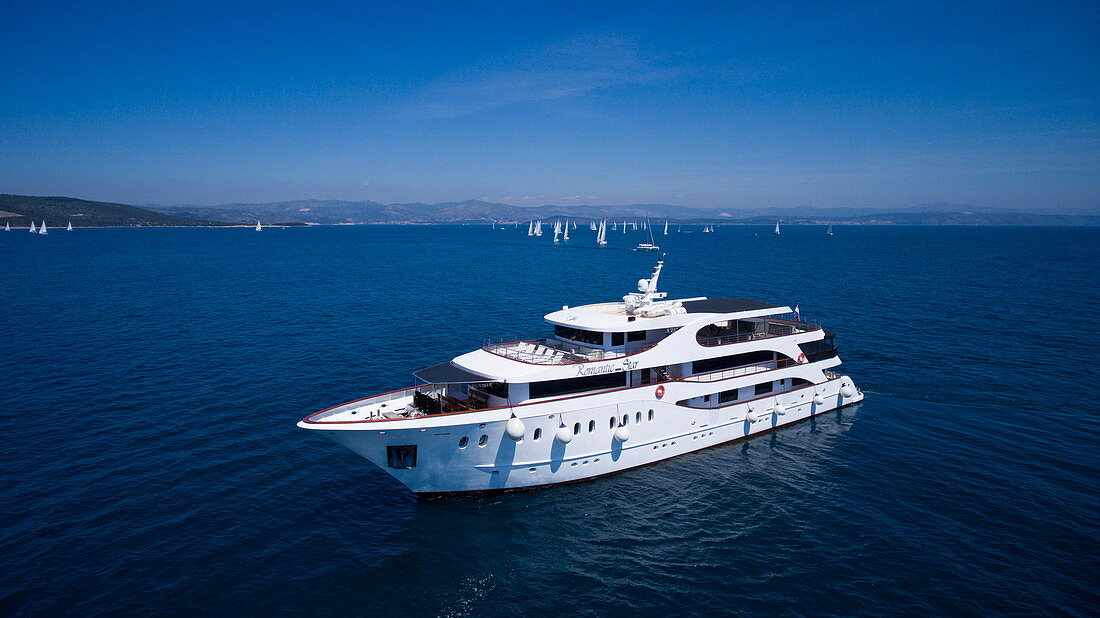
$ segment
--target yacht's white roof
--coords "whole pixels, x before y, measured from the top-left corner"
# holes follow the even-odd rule
[[[628,314],[624,302],[601,303],[567,308],[547,314],[544,319],[553,324],[600,332],[621,332],[667,328],[678,328],[697,321],[708,313],[715,316],[730,314],[726,319],[740,319],[792,312],[789,307],[771,305],[767,303],[743,299],[710,299],[701,297],[666,302],[679,303],[685,312],[652,317]]]

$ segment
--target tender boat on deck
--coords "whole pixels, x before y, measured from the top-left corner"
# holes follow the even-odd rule
[[[372,462],[417,494],[502,490],[576,481],[632,468],[752,435],[861,401],[864,396],[849,377],[833,373],[840,362],[832,333],[802,319],[788,307],[736,298],[670,300],[656,288],[663,264],[659,260],[651,278],[638,281],[638,291],[617,302],[567,307],[544,316],[554,329],[552,337],[522,341],[494,342],[447,362],[413,373],[423,384],[345,403],[307,416],[297,425],[323,434]]]

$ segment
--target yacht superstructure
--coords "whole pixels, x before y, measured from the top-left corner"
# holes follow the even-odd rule
[[[372,462],[417,494],[487,491],[556,484],[617,472],[752,435],[863,400],[863,395],[850,378],[832,371],[840,362],[832,333],[802,320],[787,307],[746,299],[701,297],[672,300],[656,289],[663,265],[659,260],[651,278],[638,280],[638,292],[627,294],[621,301],[563,308],[544,316],[554,335],[540,339],[492,342],[450,361],[413,373],[423,384],[346,403],[309,415],[298,423],[299,427],[320,432]]]

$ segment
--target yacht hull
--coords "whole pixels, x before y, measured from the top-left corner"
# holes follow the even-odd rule
[[[407,428],[400,423],[346,423],[330,428],[301,422],[302,427],[317,430],[387,472],[415,494],[427,495],[501,491],[574,482],[627,470],[765,432],[863,401],[864,396],[846,375],[823,382],[720,407],[706,408],[678,405],[673,397],[656,398],[651,386],[501,409],[433,417],[430,423]],[[513,414],[523,422],[523,436],[517,441],[508,435],[507,424]],[[558,435],[563,426],[572,437],[564,443]]]

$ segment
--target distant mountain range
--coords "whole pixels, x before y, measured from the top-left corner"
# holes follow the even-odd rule
[[[265,224],[452,224],[525,223],[532,219],[570,218],[583,221],[593,219],[637,219],[647,216],[656,221],[668,220],[679,223],[769,224],[780,219],[784,224],[945,225],[1017,225],[1100,226],[1100,214],[1061,214],[1012,212],[947,203],[924,204],[898,210],[800,207],[790,208],[728,209],[694,208],[664,204],[594,205],[548,205],[525,207],[474,200],[459,202],[386,204],[370,201],[331,201],[313,200],[209,206],[137,206],[64,197],[47,197],[0,195],[0,224],[8,222],[17,227],[27,227],[31,219],[60,226],[70,221],[76,226],[216,226],[250,224],[261,221]]]

